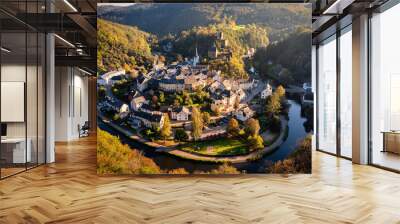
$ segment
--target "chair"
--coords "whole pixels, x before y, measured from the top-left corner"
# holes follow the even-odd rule
[[[89,135],[90,126],[89,121],[85,121],[85,122],[82,126],[78,125],[79,138],[84,137],[88,137]]]

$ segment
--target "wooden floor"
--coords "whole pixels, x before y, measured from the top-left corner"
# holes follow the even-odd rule
[[[213,178],[201,177],[181,178],[110,177],[98,177],[95,170],[96,154],[95,138],[88,138],[82,141],[57,146],[57,163],[40,167],[7,179],[0,181],[0,223],[169,223],[173,224],[184,223],[318,223],[400,223],[400,175],[372,167],[353,165],[348,161],[318,152],[313,153],[313,175],[295,175],[287,177],[277,175],[247,176],[231,178]]]
[[[398,154],[393,153],[389,152],[383,152],[376,150],[373,155],[373,160],[374,164],[380,165],[386,167],[397,170],[400,170],[400,155]]]

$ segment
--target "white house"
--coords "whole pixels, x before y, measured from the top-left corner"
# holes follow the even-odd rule
[[[266,99],[268,96],[272,95],[272,86],[271,88],[270,84],[267,84],[266,88],[261,92],[261,97],[262,99]]]
[[[133,98],[130,103],[130,105],[132,109],[133,110],[138,111],[141,106],[146,102],[146,99],[142,96],[138,96],[140,97]]]
[[[218,110],[221,112],[227,113],[232,111],[234,109],[234,105],[238,97],[240,100],[240,96],[235,92],[231,91],[225,91],[220,95],[214,96],[213,102],[211,105],[211,110],[214,111]]]
[[[155,74],[152,72],[148,73],[150,74],[144,75],[140,75],[137,79],[136,77],[137,86],[137,90],[141,91],[139,92],[144,92],[148,87],[149,80],[151,79],[151,75]]]
[[[224,89],[229,90],[233,89],[232,88],[232,81],[228,79],[227,79],[222,82],[224,86]]]
[[[220,82],[222,81],[222,78],[220,74],[221,74],[221,71],[217,71],[213,70],[212,71],[208,71],[207,75],[210,77],[212,77],[212,80]]]
[[[185,121],[189,120],[190,111],[187,107],[183,106],[181,107],[173,108],[171,111],[171,119],[179,121]]]
[[[179,91],[183,91],[185,88],[185,84],[183,79],[161,79],[159,83],[159,89],[168,92]]]
[[[254,84],[254,79],[241,79],[237,81],[237,87],[240,89],[247,90],[253,88]]]
[[[141,121],[143,125],[144,126],[148,128],[158,128],[162,127],[164,123],[164,119],[165,119],[163,114],[151,114],[140,111],[135,111],[132,116],[133,119],[137,119]]]
[[[224,90],[224,86],[221,82],[217,81],[214,81],[209,87],[210,91],[213,92],[217,91],[218,90]]]
[[[237,98],[238,96],[240,101],[244,99],[246,95],[246,94],[243,89],[239,89],[235,92],[237,96]]]
[[[243,121],[245,121],[249,119],[254,116],[254,111],[250,108],[247,106],[235,112],[234,114],[238,120]]]
[[[119,115],[121,119],[127,117],[125,116],[129,115],[130,109],[129,111],[129,106],[126,104],[122,104],[122,105],[119,110]]]

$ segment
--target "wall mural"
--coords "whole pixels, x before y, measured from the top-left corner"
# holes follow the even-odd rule
[[[311,84],[311,4],[238,3],[192,3],[188,4],[168,3],[137,3],[128,5],[98,5],[98,40],[98,125],[97,174],[230,174],[253,173],[311,173],[311,134],[313,130],[313,94]]]

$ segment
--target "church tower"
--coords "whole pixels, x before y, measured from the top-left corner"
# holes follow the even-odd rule
[[[195,54],[195,55],[193,59],[193,66],[196,66],[199,62],[199,58],[200,60],[198,53],[197,47],[196,45]]]

